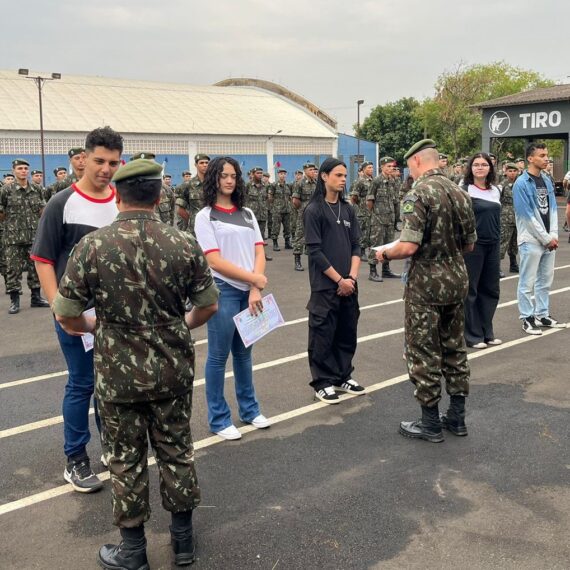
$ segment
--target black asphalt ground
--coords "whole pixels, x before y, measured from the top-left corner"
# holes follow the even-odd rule
[[[403,439],[396,431],[401,420],[417,418],[419,411],[406,378],[402,352],[403,305],[399,280],[376,284],[366,280],[367,268],[362,266],[360,286],[361,315],[355,377],[372,391],[330,407],[313,401],[306,357],[307,321],[290,323],[259,342],[254,348],[255,380],[262,411],[276,422],[267,430],[252,430],[233,418],[245,435],[239,442],[223,442],[208,432],[202,381],[207,344],[198,342],[193,424],[197,466],[204,500],[194,516],[198,558],[194,567],[204,569],[510,569],[570,569],[570,489],[568,349],[570,332],[564,328],[538,338],[525,335],[520,328],[516,303],[516,275],[502,281],[500,306],[495,316],[495,332],[506,344],[472,354],[472,393],[468,401],[468,438],[447,437],[445,443],[437,445]],[[66,375],[48,309],[30,309],[26,291],[20,315],[8,316],[8,297],[0,297],[0,569],[97,569],[95,558],[100,544],[116,541],[118,533],[111,523],[109,483],[95,496],[73,493],[63,480],[61,401]],[[282,250],[268,266],[269,291],[274,293],[287,322],[307,318],[308,272],[293,272],[293,255]],[[169,515],[161,509],[155,465],[151,469],[153,517],[146,525],[151,569],[173,569],[168,530]],[[570,244],[562,233],[551,299],[551,314],[561,321],[570,321]],[[88,445],[94,469],[104,474],[97,437]],[[227,380],[229,401],[235,412],[232,379]],[[199,341],[205,338],[204,329],[194,336]]]

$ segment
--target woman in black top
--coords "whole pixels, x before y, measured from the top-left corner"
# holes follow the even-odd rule
[[[336,391],[362,395],[366,390],[350,377],[353,370],[352,361],[356,348],[358,318],[360,314],[357,291],[357,279],[360,262],[360,229],[353,209],[343,197],[347,174],[346,164],[336,159],[328,157],[321,166],[318,175],[316,188],[304,213],[305,239],[309,254],[309,271],[311,294],[307,307],[309,311],[309,331],[308,354],[312,379],[310,383],[318,399],[330,405],[340,402]]]
[[[495,175],[493,164],[487,153],[476,153],[467,163],[464,187],[471,197],[476,220],[477,240],[473,251],[464,255],[469,277],[469,290],[465,305],[465,338],[468,346],[480,349],[486,348],[490,345],[498,345],[503,342],[494,336],[492,320],[498,303],[500,290],[500,218],[501,210],[499,189],[494,185]]]

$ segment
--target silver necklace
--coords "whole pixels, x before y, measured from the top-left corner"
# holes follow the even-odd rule
[[[329,202],[325,200],[326,203],[331,211],[331,212],[336,219],[336,223],[340,225],[341,222],[340,221],[341,207],[340,200],[338,202],[339,208],[338,215],[335,214]]]

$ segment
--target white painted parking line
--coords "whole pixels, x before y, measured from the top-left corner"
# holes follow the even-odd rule
[[[71,485],[67,484],[52,489],[31,495],[15,501],[0,505],[0,516],[73,492]],[[538,340],[566,329],[548,329],[540,336],[527,336],[504,343],[498,346],[474,353],[468,355],[469,360],[475,359],[525,343]],[[273,425],[298,417],[329,406],[323,402],[317,402],[269,418]],[[403,382],[409,379],[406,373],[372,385],[366,388],[368,394]],[[195,442],[194,447],[196,451],[202,449],[226,442],[217,436],[212,436]],[[255,430],[253,426],[249,425],[238,429],[244,435]],[[109,471],[98,474],[103,482],[109,479]],[[363,397],[346,394],[340,397],[344,400]],[[151,457],[148,461],[149,466],[155,465],[155,458]],[[271,434],[270,430],[264,433]]]

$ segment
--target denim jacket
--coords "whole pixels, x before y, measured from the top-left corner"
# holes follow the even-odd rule
[[[526,242],[546,246],[553,238],[558,239],[558,229],[557,206],[553,185],[550,179],[542,173],[541,175],[546,185],[548,192],[550,227],[550,233],[547,232],[539,211],[536,185],[526,170],[517,178],[513,188],[513,199],[519,245]]]

